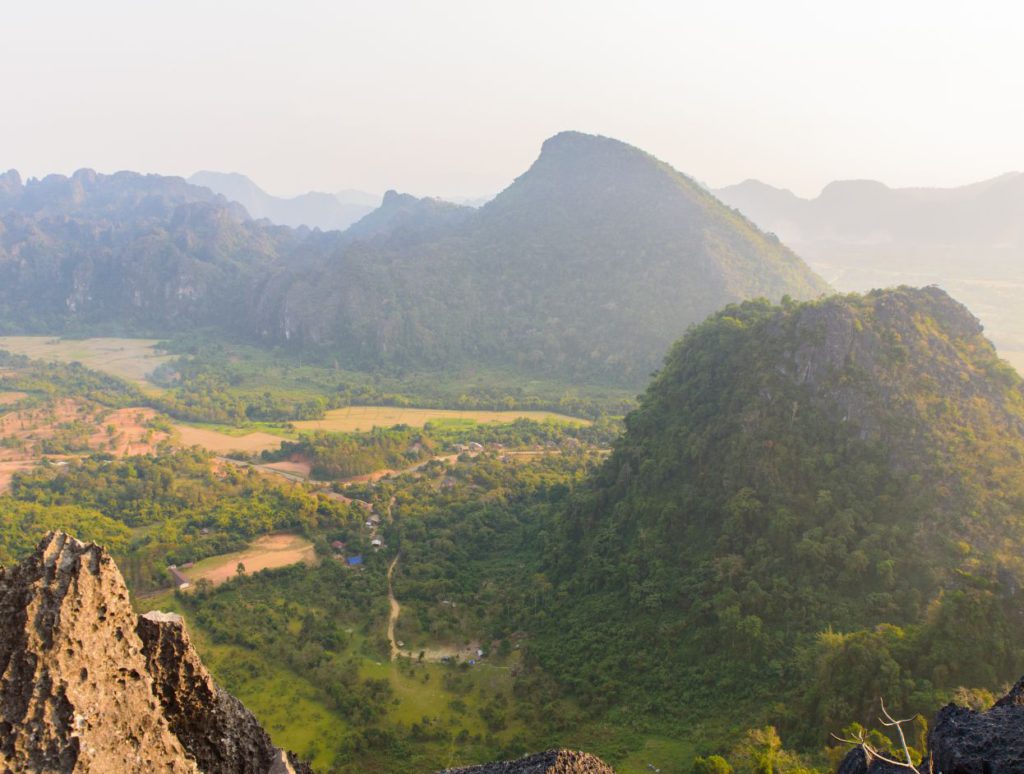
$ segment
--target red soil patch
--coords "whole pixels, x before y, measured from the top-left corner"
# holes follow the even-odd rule
[[[10,412],[0,416],[0,439],[6,440],[9,445],[0,449],[0,490],[7,487],[14,472],[30,468],[45,456],[52,459],[69,457],[45,452],[45,443],[68,431],[65,426],[78,422],[80,432],[74,432],[75,445],[85,445],[91,452],[102,451],[119,457],[153,453],[160,442],[169,439],[169,434],[145,426],[158,414],[154,410],[147,408],[104,409],[81,401],[63,399],[55,401],[49,406]]]
[[[259,467],[290,473],[309,479],[311,472],[311,463],[300,460],[290,460],[264,464]]]

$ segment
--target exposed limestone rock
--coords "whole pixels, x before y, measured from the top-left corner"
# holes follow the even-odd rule
[[[446,770],[438,774],[614,774],[614,770],[608,765],[595,756],[581,752],[566,750],[550,750],[544,753],[528,756],[514,761],[500,762],[462,768]]]
[[[191,645],[181,619],[173,614],[151,613],[140,617],[133,612],[122,576],[105,550],[55,531],[45,538],[32,556],[14,568],[0,568],[0,769],[5,771],[118,773],[145,772],[224,774],[304,773],[310,771],[278,751],[250,712],[215,684]]]
[[[1024,677],[988,711],[981,712],[950,704],[941,709],[932,723],[928,738],[928,749],[925,761],[918,768],[921,774],[1010,774],[1024,771]],[[899,774],[915,771],[907,766],[896,766],[871,757],[869,753],[859,747],[850,751],[837,769],[837,774]]]

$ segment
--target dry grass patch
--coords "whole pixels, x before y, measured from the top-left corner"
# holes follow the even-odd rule
[[[173,356],[158,353],[154,348],[160,341],[156,339],[115,338],[91,338],[79,340],[60,339],[49,336],[10,336],[0,338],[0,348],[35,359],[54,362],[79,362],[91,369],[107,373],[139,385],[153,387],[146,377],[162,363],[171,360]]]
[[[292,423],[299,431],[322,430],[340,432],[370,431],[375,427],[390,427],[401,424],[422,428],[427,422],[449,419],[468,420],[479,423],[509,423],[521,417],[538,421],[553,420],[577,424],[590,424],[587,420],[545,411],[469,411],[391,407],[353,406],[329,411],[323,420],[296,421]]]
[[[264,464],[259,467],[279,471],[303,477],[304,478],[309,478],[311,474],[311,463],[297,460],[289,460]]]
[[[282,567],[302,562],[312,565],[316,563],[316,556],[313,544],[301,536],[289,533],[280,533],[256,538],[245,550],[208,558],[196,563],[193,567],[180,571],[193,583],[200,579],[207,579],[216,585],[236,576],[239,563],[243,564],[247,573],[253,573],[262,570]]]
[[[255,432],[239,436],[235,436],[204,428],[178,424],[174,426],[180,437],[181,444],[186,447],[193,446],[199,446],[216,454],[224,454],[235,451],[250,453],[257,453],[267,450],[279,448],[282,441],[281,437],[262,432]]]

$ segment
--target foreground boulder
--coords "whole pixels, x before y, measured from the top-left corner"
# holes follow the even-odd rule
[[[988,711],[978,711],[950,704],[940,710],[932,723],[928,738],[928,753],[923,763],[918,768],[920,774],[1012,774],[1024,771],[1024,677]],[[914,771],[908,766],[896,766],[874,757],[865,749],[858,747],[849,752],[838,767],[837,774],[896,774]]]
[[[928,741],[933,770],[945,774],[999,774],[1024,771],[1024,677],[988,711],[980,712],[950,704],[939,711],[932,725]]]
[[[598,758],[587,753],[567,750],[551,750],[546,752],[529,756],[513,761],[492,763],[462,768],[446,770],[438,774],[614,774],[613,769]]]
[[[310,769],[274,746],[254,716],[236,699],[217,687],[193,648],[179,616],[158,613],[134,614],[123,578],[106,551],[56,531],[41,541],[34,554],[14,568],[0,568],[0,766],[5,771],[62,772],[151,772],[219,774],[309,774]]]

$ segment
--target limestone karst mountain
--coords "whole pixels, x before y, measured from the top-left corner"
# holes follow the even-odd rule
[[[852,721],[869,724],[877,713],[878,691],[900,712],[929,711],[960,685],[997,687],[1024,671],[1024,622],[1016,596],[1024,575],[1024,527],[1019,518],[1024,489],[1024,383],[985,339],[977,319],[938,288],[898,289],[776,306],[756,301],[728,307],[692,330],[670,353],[604,465],[551,525],[545,536],[547,576],[556,584],[551,598],[565,601],[544,613],[531,652],[550,673],[560,675],[588,704],[614,693],[617,703],[694,721],[693,707],[718,705],[721,714],[782,701],[791,712],[777,721],[789,735],[817,745]],[[891,668],[900,678],[880,683],[876,671]]]
[[[382,205],[343,233],[292,229],[249,219],[241,207],[181,179],[120,173],[109,177],[87,171],[25,182],[9,172],[0,184],[0,329],[13,333],[144,333],[162,336],[199,329],[264,343],[313,350],[352,368],[442,368],[459,364],[511,367],[520,371],[638,384],[656,367],[669,343],[724,303],[756,297],[815,298],[829,287],[786,247],[722,204],[692,180],[637,148],[608,138],[565,132],[546,141],[535,164],[504,191],[480,209],[389,193]]]

